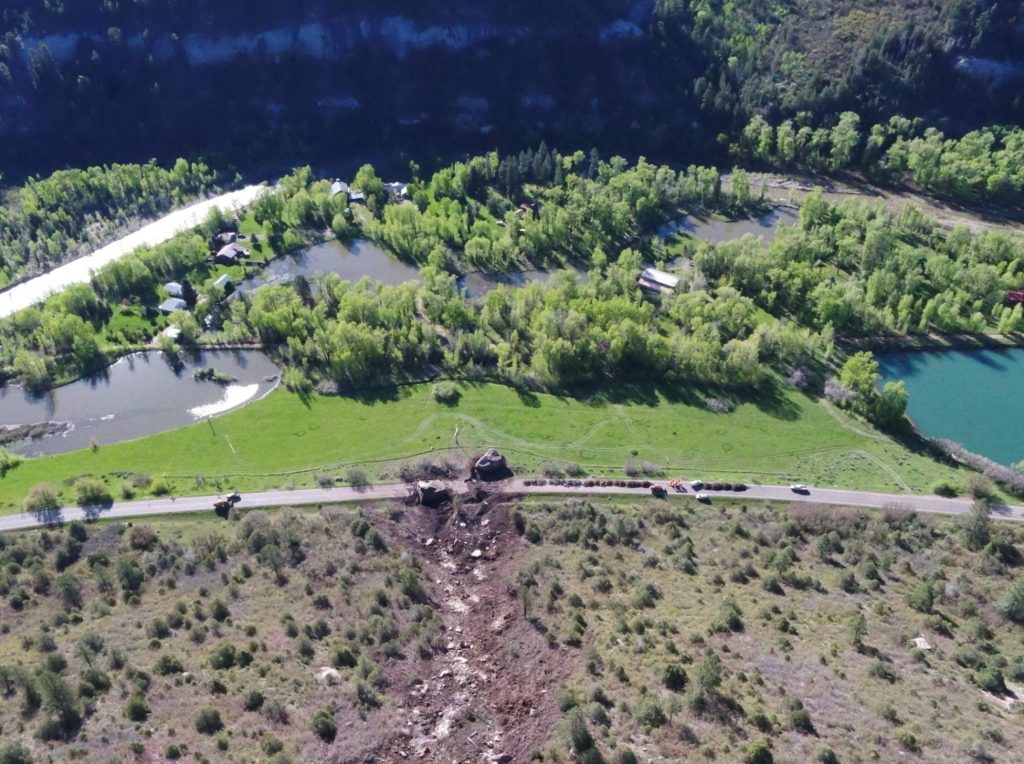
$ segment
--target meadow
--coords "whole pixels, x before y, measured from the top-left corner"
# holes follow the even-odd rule
[[[243,491],[315,486],[328,480],[341,482],[356,469],[372,482],[394,480],[402,463],[424,456],[463,463],[473,454],[493,445],[503,451],[520,474],[538,474],[544,470],[576,468],[593,475],[621,476],[627,462],[655,473],[774,484],[799,480],[816,485],[871,490],[928,492],[938,480],[963,484],[965,475],[909,450],[863,423],[795,391],[783,390],[772,401],[742,403],[729,413],[716,413],[692,402],[668,400],[661,393],[636,390],[587,398],[525,393],[498,384],[462,384],[457,404],[445,405],[434,400],[430,384],[401,387],[370,400],[312,395],[304,398],[281,389],[240,410],[184,428],[137,440],[22,462],[0,479],[0,512],[18,512],[29,489],[38,482],[52,482],[67,505],[74,503],[73,481],[86,475],[104,480],[115,499],[146,494],[151,478],[177,495],[202,495],[228,488]]]

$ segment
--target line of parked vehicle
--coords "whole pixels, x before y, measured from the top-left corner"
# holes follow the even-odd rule
[[[547,485],[571,487],[620,487],[649,489],[653,496],[665,497],[670,489],[677,493],[687,493],[690,489],[698,501],[707,503],[711,500],[708,492],[745,492],[748,487],[745,483],[717,482],[705,482],[701,480],[692,480],[687,483],[680,479],[668,480],[667,488],[659,483],[649,480],[625,479],[599,479],[595,478],[583,479],[561,478],[533,478],[524,480],[524,485],[537,486]],[[794,493],[809,494],[809,488],[804,484],[790,484],[790,488]]]
[[[707,502],[711,498],[703,491],[721,492],[740,492],[748,490],[746,483],[718,482],[706,483],[700,480],[695,480],[685,483],[681,480],[675,479],[668,482],[668,488],[659,483],[644,479],[603,479],[593,478],[583,479],[561,478],[534,478],[524,480],[524,484],[541,486],[546,485],[570,487],[616,487],[649,489],[653,496],[666,496],[669,488],[678,493],[688,493],[687,488],[693,491],[698,501]]]

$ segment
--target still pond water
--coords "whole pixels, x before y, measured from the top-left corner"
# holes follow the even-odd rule
[[[301,252],[276,259],[259,274],[246,280],[241,288],[251,290],[269,284],[288,283],[300,274],[307,278],[319,275],[336,274],[344,280],[355,282],[365,277],[385,285],[398,285],[409,281],[422,282],[422,276],[416,266],[397,259],[372,242],[364,240],[356,240],[348,244],[333,240],[312,247]],[[458,278],[458,286],[471,299],[481,298],[500,285],[512,287],[524,286],[530,283],[545,283],[558,271],[535,270],[501,273],[470,272]],[[581,277],[580,271],[570,271]]]
[[[691,216],[664,224],[658,230],[658,235],[662,238],[668,238],[676,234],[702,239],[714,244],[737,239],[749,234],[769,242],[774,238],[778,229],[783,226],[795,226],[799,221],[799,211],[790,207],[778,206],[763,214],[756,217],[729,219],[718,216]]]
[[[1024,458],[1024,349],[1006,350],[946,351],[877,354],[884,381],[904,379],[909,393],[908,414],[923,433],[933,437],[948,439],[961,443],[969,450],[1010,466]]]
[[[343,280],[356,282],[364,277],[388,285],[396,285],[409,281],[421,281],[422,277],[416,267],[389,255],[377,245],[365,240],[357,240],[347,244],[332,240],[313,246],[307,250],[273,260],[259,275],[247,279],[242,287],[248,290],[269,284],[287,283],[300,274],[309,279],[316,275],[338,274]]]
[[[52,454],[88,447],[93,439],[102,446],[180,427],[257,399],[274,387],[279,370],[268,357],[257,351],[206,351],[192,356],[181,356],[186,366],[176,373],[160,352],[139,353],[123,358],[100,375],[62,386],[36,398],[15,385],[0,388],[0,425],[23,425],[47,422],[67,422],[72,427],[66,432],[12,445],[11,450],[27,455]],[[236,378],[237,382],[224,386],[209,381],[198,382],[193,379],[192,370],[201,367],[210,367]]]
[[[334,240],[321,243],[301,252],[274,260],[261,273],[246,280],[241,289],[250,290],[269,284],[287,283],[300,274],[307,278],[317,275],[337,274],[344,280],[356,282],[364,277],[386,285],[396,285],[411,281],[422,281],[422,276],[417,267],[392,256],[373,242],[358,239],[349,243]],[[701,217],[690,216],[661,226],[657,233],[663,238],[681,234],[717,243],[752,234],[770,242],[780,226],[794,226],[799,220],[798,210],[780,205],[757,217],[728,219],[715,216]],[[516,287],[534,283],[547,283],[557,271],[533,269],[519,272],[501,273],[470,272],[459,277],[458,285],[470,299],[479,299],[500,285]],[[568,268],[578,279],[585,276],[580,270]]]

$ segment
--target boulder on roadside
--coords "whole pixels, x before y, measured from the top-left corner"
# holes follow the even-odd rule
[[[473,470],[475,475],[483,479],[492,479],[501,478],[510,474],[505,456],[494,448],[490,448],[476,460]]]
[[[416,494],[418,502],[426,506],[436,507],[450,499],[450,492],[448,488],[442,481],[436,480],[427,481],[422,480],[417,482],[416,487]]]

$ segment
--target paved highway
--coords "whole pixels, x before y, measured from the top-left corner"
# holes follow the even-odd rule
[[[719,498],[800,502],[868,508],[879,508],[894,504],[920,513],[962,515],[969,511],[973,501],[966,499],[950,499],[928,495],[896,494],[817,488],[812,487],[804,494],[793,493],[787,486],[749,486],[745,492],[707,492],[712,504]],[[0,517],[0,532],[31,528],[63,521],[101,519],[124,519],[186,512],[211,511],[218,496],[201,496],[114,503],[110,507],[88,510],[77,507],[68,507],[44,517],[24,513]],[[268,491],[243,495],[240,507],[247,508],[293,506],[404,498],[410,492],[406,484],[385,484],[359,489],[348,487],[317,489]],[[520,479],[513,479],[501,484],[507,492],[527,494],[588,495],[650,495],[647,489],[611,487],[528,486]],[[1012,521],[1024,521],[1024,506],[996,506],[992,516]],[[685,494],[669,493],[669,501],[694,494],[688,488]]]

